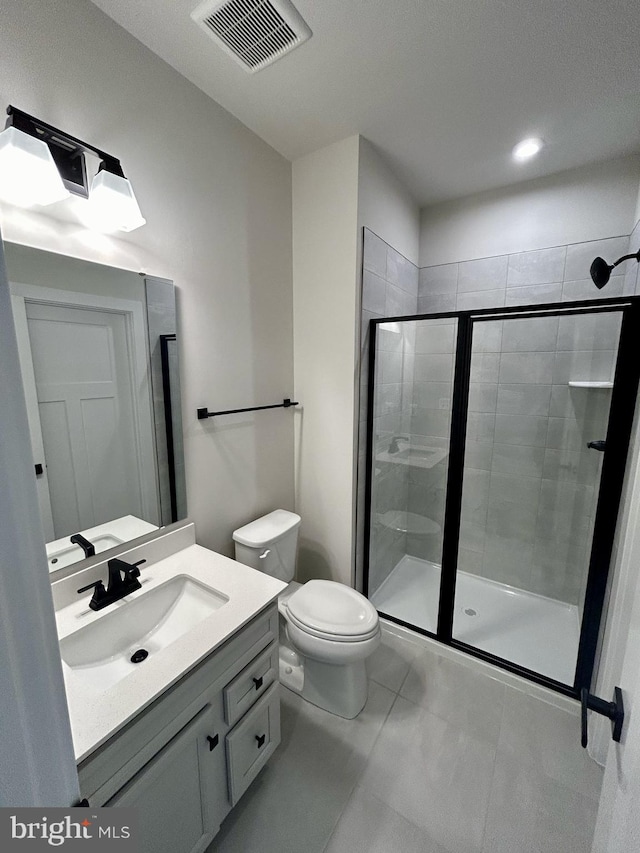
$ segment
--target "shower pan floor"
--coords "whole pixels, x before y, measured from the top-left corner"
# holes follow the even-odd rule
[[[463,572],[458,572],[453,633],[455,639],[566,684],[573,685],[580,629],[578,607]],[[377,609],[406,623],[436,633],[440,583],[440,567],[432,562],[405,555],[370,599]]]

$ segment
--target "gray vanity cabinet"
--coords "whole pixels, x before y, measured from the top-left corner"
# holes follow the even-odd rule
[[[218,724],[212,707],[208,705],[146,765],[106,805],[112,807],[136,807],[138,817],[142,853],[199,853],[209,845],[227,811],[225,807],[226,767],[223,744],[212,735]]]
[[[278,672],[278,613],[276,605],[270,605],[114,736],[79,765],[80,792],[93,806],[136,807],[140,826],[140,848],[143,853],[199,853],[207,848],[225,817],[273,753],[280,741],[280,718]]]

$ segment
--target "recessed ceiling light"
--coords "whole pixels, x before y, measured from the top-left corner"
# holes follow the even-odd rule
[[[520,163],[530,159],[539,153],[544,144],[542,140],[538,138],[527,138],[518,143],[513,149],[512,153],[513,159]]]

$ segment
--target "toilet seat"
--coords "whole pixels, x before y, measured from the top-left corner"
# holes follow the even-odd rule
[[[314,637],[335,642],[361,642],[376,636],[379,631],[379,620],[377,612],[371,603],[357,591],[343,584],[331,581],[319,580],[311,580],[293,593],[286,602],[287,617],[298,629]]]

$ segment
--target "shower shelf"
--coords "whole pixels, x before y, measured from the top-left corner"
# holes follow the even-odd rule
[[[389,510],[384,513],[378,514],[378,520],[383,526],[400,533],[405,533],[411,535],[438,535],[441,531],[441,525],[428,517],[419,515],[411,512],[394,510]]]
[[[569,381],[568,383],[569,387],[591,389],[613,389],[613,382],[609,381]]]

